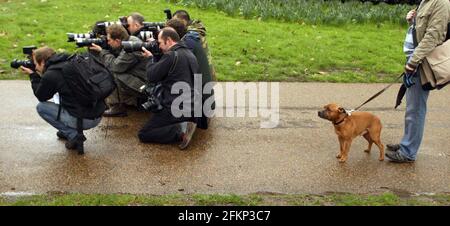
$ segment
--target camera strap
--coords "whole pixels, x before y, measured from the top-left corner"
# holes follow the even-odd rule
[[[169,75],[170,73],[174,73],[172,72],[174,71],[176,66],[178,62],[178,53],[175,49],[173,52],[174,52],[174,61],[169,71]]]

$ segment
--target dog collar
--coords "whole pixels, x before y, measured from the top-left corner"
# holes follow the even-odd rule
[[[341,121],[337,122],[333,122],[334,125],[336,126],[344,122],[345,120],[348,116],[347,114],[346,117],[344,117]]]

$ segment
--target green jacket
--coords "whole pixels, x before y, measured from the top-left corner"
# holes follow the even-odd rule
[[[418,9],[416,17],[416,37],[418,45],[415,49],[411,59],[408,63],[415,67],[422,63],[423,59],[437,46],[443,43],[445,39],[447,31],[447,25],[450,21],[450,4],[449,0],[423,0],[421,4]]]
[[[113,74],[116,79],[123,84],[135,91],[140,92],[139,88],[147,83],[146,71],[146,67],[148,59],[144,58],[141,51],[137,51],[130,53],[128,53],[123,50],[122,49],[117,57],[112,54],[109,50],[102,50],[100,53],[100,58],[105,65]],[[134,36],[130,36],[128,41],[134,41],[141,42],[141,40]]]
[[[201,43],[204,50],[208,59],[209,67],[210,67],[212,80],[214,81],[218,80],[216,79],[215,70],[212,61],[212,56],[210,51],[208,45],[206,38],[206,29],[202,22],[198,20],[193,20],[188,27],[188,32],[190,31],[194,31],[198,33],[200,36]]]

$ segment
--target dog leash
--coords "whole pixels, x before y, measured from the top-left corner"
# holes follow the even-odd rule
[[[397,84],[396,81],[397,81],[405,75],[405,72],[404,72],[394,81],[396,82],[392,83],[387,86],[383,89],[371,97],[366,101],[362,104],[356,108],[348,111],[348,114],[351,115],[351,113],[358,110],[363,106],[371,101],[383,93],[392,86],[392,85]]]

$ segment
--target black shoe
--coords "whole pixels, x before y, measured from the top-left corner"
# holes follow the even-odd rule
[[[56,134],[58,138],[63,140],[67,140],[67,137],[63,134],[65,133],[63,133],[60,131],[59,130]]]
[[[125,107],[124,106],[120,104],[116,104],[111,107],[103,113],[103,116],[108,117],[125,117],[127,116],[127,112]]]
[[[180,144],[179,145],[180,150],[183,150],[187,148],[195,131],[197,126],[195,123],[191,122],[185,122],[181,124],[182,129],[182,133],[181,138],[182,140]]]
[[[84,141],[86,141],[86,137],[83,135],[77,135],[77,136],[75,139],[66,141],[65,146],[68,149],[73,150],[77,150],[80,155],[84,154]]]
[[[396,152],[401,148],[400,145],[401,144],[387,144],[386,146],[388,151]]]
[[[399,163],[412,163],[416,161],[414,160],[409,159],[401,154],[402,153],[398,151],[394,152],[391,151],[390,153],[389,151],[385,153],[385,156],[389,158],[387,159],[392,162]]]

